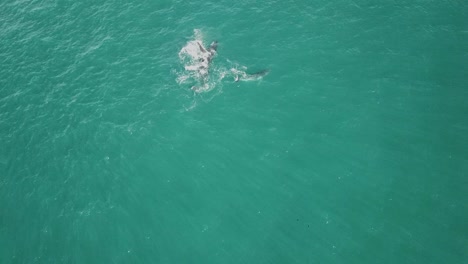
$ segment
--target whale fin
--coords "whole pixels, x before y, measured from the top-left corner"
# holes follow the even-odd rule
[[[197,41],[197,43],[200,49],[203,53],[206,53],[207,52],[205,48],[201,45],[199,41]]]

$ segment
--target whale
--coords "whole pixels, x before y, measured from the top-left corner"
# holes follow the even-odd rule
[[[241,74],[236,74],[234,80],[235,82],[244,81],[253,81],[261,79],[269,73],[269,71],[270,70],[266,69],[251,74],[242,72]]]
[[[203,46],[201,42],[197,41],[197,44],[201,53],[201,55],[199,58],[199,63],[200,63],[197,70],[203,81],[206,82],[208,75],[209,71],[209,67],[213,59],[213,58],[217,53],[218,43],[217,41],[213,41],[207,49]]]
[[[191,69],[197,71],[201,86],[192,86],[191,89],[195,91],[205,90],[208,89],[208,81],[210,64],[217,53],[218,43],[217,41],[213,41],[208,48],[205,48],[201,42],[197,41],[196,43],[198,46],[200,53],[198,59],[198,65]]]

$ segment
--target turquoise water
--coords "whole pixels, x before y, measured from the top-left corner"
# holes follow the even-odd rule
[[[2,1],[0,11],[0,263],[468,263],[468,150],[468,84],[468,5],[466,1],[337,1],[202,1],[82,2],[44,0],[40,1]],[[196,39],[198,31],[205,45],[218,39],[218,52],[211,65],[209,89],[196,92],[190,88],[200,80],[182,78],[191,76],[179,54],[182,48]],[[271,72],[261,80],[237,83],[229,73],[232,67],[250,73],[267,68]]]

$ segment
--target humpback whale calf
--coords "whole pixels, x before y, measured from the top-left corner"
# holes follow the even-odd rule
[[[243,72],[233,71],[236,75],[234,79],[235,82],[242,81],[252,81],[261,79],[261,78],[269,73],[269,70],[263,70],[252,74],[250,74]]]

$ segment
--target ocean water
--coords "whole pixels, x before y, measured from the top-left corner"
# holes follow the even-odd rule
[[[8,0],[0,2],[0,263],[468,263],[468,2],[459,0],[373,1],[364,0],[224,1],[97,1]],[[198,42],[206,47],[216,39],[219,46],[206,74],[200,73]],[[263,70],[270,72],[261,79],[234,81]]]

